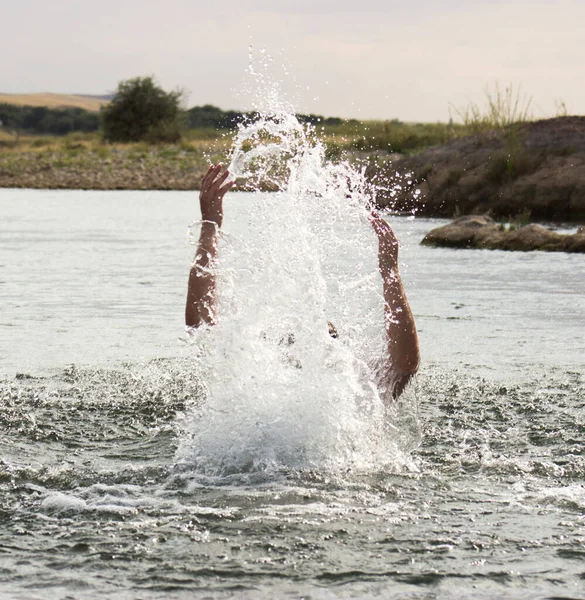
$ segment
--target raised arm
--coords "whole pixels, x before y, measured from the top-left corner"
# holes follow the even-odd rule
[[[202,221],[200,235],[194,261],[190,270],[185,315],[185,322],[188,327],[198,327],[203,324],[214,324],[216,317],[217,304],[216,291],[216,265],[218,249],[219,233],[223,219],[223,198],[226,192],[235,184],[231,181],[226,181],[229,175],[227,169],[222,171],[222,165],[211,165],[203,178],[199,197]]]
[[[379,267],[383,282],[384,312],[385,329],[387,340],[387,355],[384,362],[383,370],[385,382],[390,388],[393,398],[397,398],[403,391],[419,367],[420,357],[417,333],[414,320],[400,276],[398,266],[398,254],[399,244],[389,224],[373,211],[371,217],[371,222],[379,240],[379,249],[378,253]]]

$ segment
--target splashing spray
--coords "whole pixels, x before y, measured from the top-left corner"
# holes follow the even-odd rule
[[[229,172],[256,190],[269,188],[276,191],[226,197],[224,228],[218,268],[219,321],[215,326],[195,331],[196,362],[206,386],[205,399],[197,404],[182,424],[182,439],[177,456],[178,462],[191,464],[197,472],[220,476],[233,473],[298,469],[316,469],[340,472],[398,460],[394,431],[375,379],[376,366],[384,354],[382,283],[377,268],[377,239],[367,219],[374,194],[362,172],[345,163],[333,164],[325,160],[324,148],[310,125],[302,124],[258,68],[249,69],[263,95],[254,118],[241,124],[233,142]]]

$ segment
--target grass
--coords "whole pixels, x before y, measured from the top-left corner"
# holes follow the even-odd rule
[[[436,123],[405,123],[396,119],[389,121],[346,121],[339,125],[316,126],[313,134],[324,143],[327,159],[337,161],[348,157],[357,156],[378,162],[385,161],[385,155],[392,153],[411,155],[460,137],[496,130],[503,132],[510,148],[507,154],[516,155],[515,126],[531,119],[531,99],[521,94],[521,90],[510,85],[503,88],[497,82],[492,88],[485,87],[485,106],[481,107],[473,102],[460,109],[451,104],[451,110],[462,122]],[[16,136],[0,130],[0,152],[32,152],[47,149],[57,152],[94,152],[100,157],[114,149],[124,152],[130,152],[134,158],[143,157],[145,153],[154,153],[169,161],[179,160],[186,153],[194,160],[203,160],[209,157],[225,157],[231,144],[233,133],[229,131],[218,131],[212,128],[202,128],[185,132],[181,141],[176,144],[161,144],[153,146],[142,143],[130,145],[110,144],[105,147],[97,133],[74,133],[62,138],[47,136]],[[529,167],[508,160],[505,165],[502,157],[498,157],[488,168],[493,181],[505,176],[511,177]],[[60,98],[61,105],[79,98],[99,104],[99,100],[65,95],[37,94],[38,95],[7,96],[12,101],[36,98],[37,102],[47,104],[51,97]],[[558,101],[557,113],[566,113],[566,107],[562,101]]]
[[[350,120],[338,125],[315,126],[314,134],[324,143],[328,160],[338,161],[352,154],[380,156],[390,153],[410,155],[463,136],[483,134],[494,131],[502,132],[513,146],[517,125],[532,120],[532,98],[522,93],[521,88],[511,84],[504,87],[497,82],[484,88],[485,102],[483,107],[473,101],[462,107],[450,104],[451,119],[449,123],[405,123],[396,119],[388,121],[364,121]],[[218,131],[212,127],[185,131],[182,141],[172,147],[177,149],[178,156],[184,151],[198,157],[216,153],[225,154],[231,143],[232,131]],[[26,94],[20,95],[0,94],[0,102],[49,106],[76,106],[96,111],[105,101],[99,99],[73,95],[55,94]],[[37,136],[16,138],[5,134],[0,127],[0,150],[12,149],[17,150],[51,147],[58,149],[60,145],[59,138]],[[82,150],[80,146],[90,147],[93,151],[99,144],[99,134],[75,133],[65,137],[70,149]],[[567,106],[559,98],[556,102],[557,116],[567,115]],[[166,146],[167,159],[173,160],[172,151]]]
[[[11,187],[49,187],[111,189],[146,189],[192,189],[196,187],[209,162],[227,162],[230,140],[221,136],[211,139],[207,136],[203,139],[185,139],[178,144],[164,144],[150,145],[143,142],[131,144],[105,144],[98,134],[71,134],[63,137],[49,136],[16,136],[0,131],[0,175],[1,185]]]
[[[531,110],[532,98],[522,94],[520,86],[516,89],[511,83],[503,89],[497,81],[491,90],[489,86],[485,86],[484,93],[486,102],[484,107],[470,101],[465,107],[457,107],[451,103],[450,112],[454,113],[462,122],[463,126],[472,134],[480,134],[495,130],[501,130],[533,120]],[[566,106],[561,101],[561,105],[566,110]]]
[[[450,106],[450,113],[455,115],[456,119],[451,118],[450,123],[405,123],[398,120],[386,121],[347,122],[342,125],[322,127],[316,131],[325,142],[328,156],[334,159],[343,157],[345,152],[355,151],[368,153],[379,152],[397,153],[409,155],[418,153],[430,147],[440,145],[454,139],[471,135],[480,135],[495,131],[504,133],[512,144],[518,125],[533,120],[531,110],[532,98],[525,95],[511,84],[505,87],[496,82],[491,90],[487,85],[484,91],[486,103],[484,107],[472,102],[463,107]],[[557,116],[566,115],[566,105],[561,101],[557,101]]]
[[[368,163],[372,166],[387,164],[391,154],[413,155],[431,147],[470,135],[482,135],[495,130],[503,137],[505,149],[494,155],[486,166],[486,179],[495,184],[501,184],[536,170],[542,157],[528,153],[519,140],[518,125],[531,119],[531,99],[524,96],[511,85],[503,88],[496,84],[493,89],[485,88],[486,102],[484,108],[472,102],[463,108],[450,107],[462,122],[436,123],[407,123],[397,120],[360,122],[352,120],[336,125],[316,125],[311,134],[324,144],[326,159],[336,162],[347,159]],[[144,142],[129,144],[103,143],[99,133],[73,133],[63,137],[19,135],[0,128],[0,172],[17,174],[26,171],[27,165],[42,163],[46,169],[78,169],[86,173],[92,170],[99,181],[100,168],[110,171],[124,169],[137,171],[156,167],[167,168],[174,172],[205,169],[209,162],[227,162],[234,132],[203,128],[186,131],[181,141],[171,144],[151,144]],[[462,174],[459,170],[449,172],[444,184],[448,187],[457,185]],[[425,180],[433,171],[433,165],[427,164],[415,174],[417,181]],[[557,108],[558,116],[566,113],[566,106],[559,100]],[[38,101],[47,104],[47,95],[35,95]],[[17,96],[8,96],[11,102],[16,102]],[[54,95],[60,98],[62,103],[66,96]]]
[[[74,133],[64,136],[43,136],[25,135],[15,136],[0,129],[0,159],[5,158],[10,154],[49,152],[60,153],[76,152],[74,153],[93,152],[101,158],[109,156],[113,152],[119,152],[141,156],[150,153],[172,161],[185,153],[195,155],[225,155],[230,146],[231,140],[216,133],[216,137],[187,138],[176,144],[148,144],[144,142],[123,144],[119,143],[104,143],[98,133]]]
[[[506,221],[501,223],[499,227],[500,231],[514,231],[530,223],[532,219],[531,218],[531,210],[527,208],[523,211],[515,215],[509,215]]]
[[[98,133],[73,133],[63,137],[16,135],[0,130],[0,170],[20,177],[29,170],[35,168],[77,170],[82,175],[93,174],[99,180],[103,171],[109,172],[127,170],[137,172],[147,169],[161,168],[174,173],[183,173],[193,169],[199,171],[204,170],[209,162],[227,162],[233,133],[211,129],[201,129],[187,132],[181,141],[174,144],[150,144],[143,142],[128,144],[104,143]],[[347,158],[381,165],[387,162],[390,153],[413,154],[431,146],[438,145],[469,133],[467,126],[441,123],[404,123],[396,120],[388,121],[347,122],[341,125],[316,127],[313,135],[324,143],[326,158],[334,162]],[[492,178],[504,177],[510,165],[506,164],[502,174],[502,164],[492,165]],[[454,172],[450,176],[448,185],[456,185],[461,173]]]
[[[129,144],[105,144],[97,133],[73,133],[63,137],[45,136],[15,135],[0,129],[0,159],[8,154],[45,152],[82,154],[87,151],[105,159],[114,152],[122,152],[137,159],[149,154],[153,154],[164,160],[175,161],[187,154],[193,160],[213,159],[219,157],[224,160],[231,145],[232,133],[208,128],[187,131],[181,141],[175,144],[148,144],[144,142]],[[412,153],[444,142],[464,134],[462,127],[443,124],[411,124],[396,122],[369,121],[363,123],[351,122],[341,125],[318,128],[314,133],[325,145],[327,158],[338,161],[350,153],[368,154],[377,152],[386,153],[391,152]]]
[[[391,121],[380,121],[350,122],[336,126],[324,126],[317,129],[316,133],[325,143],[327,156],[334,160],[343,158],[347,153],[357,152],[362,153],[387,153],[414,154],[430,147],[438,145],[468,134],[467,127],[457,124],[435,123],[406,123],[396,120]]]

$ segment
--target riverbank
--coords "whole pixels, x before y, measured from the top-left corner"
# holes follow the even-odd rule
[[[460,126],[450,129],[447,125],[397,124],[351,124],[325,129],[319,136],[325,144],[327,158],[334,161],[344,159],[367,165],[366,174],[377,189],[377,202],[380,207],[430,217],[455,217],[466,214],[487,214],[500,219],[519,219],[525,221],[585,223],[585,117],[560,117],[472,135]],[[64,138],[20,138],[0,137],[0,188],[111,190],[198,190],[202,176],[210,162],[226,162],[232,137],[229,133],[212,130],[194,131],[180,143],[171,145],[125,144],[103,144],[97,134],[71,135]],[[409,156],[392,153],[399,148],[404,152],[417,152]]]
[[[150,145],[143,142],[131,144],[106,144],[101,139],[99,133],[73,133],[66,136],[16,135],[0,131],[0,187],[41,189],[152,190],[196,190],[209,162],[226,162],[234,132],[210,128],[188,129],[179,143]],[[324,125],[319,128],[318,137],[324,145],[326,158],[333,161],[345,159],[383,165],[401,155],[395,152],[415,152],[465,133],[465,127],[436,124],[367,121],[362,123],[355,121],[347,121],[337,125]],[[315,130],[308,135],[318,135]],[[267,184],[263,189],[272,189]]]
[[[61,139],[36,137],[17,143],[4,141],[4,146],[0,145],[0,188],[108,190],[190,190],[199,189],[200,182],[209,162],[225,161],[229,144],[224,138],[189,140],[174,145],[122,144],[102,144],[96,135],[80,135]]]
[[[378,202],[381,207],[433,217],[454,217],[467,214],[489,214],[494,217],[506,219],[520,215],[526,220],[539,221],[585,223],[585,117],[559,117],[535,122],[530,122],[478,135],[464,137],[382,166],[368,169],[370,179],[380,187]]]

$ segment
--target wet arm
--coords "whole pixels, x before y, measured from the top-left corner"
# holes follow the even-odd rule
[[[373,214],[372,219],[372,224],[378,236],[379,242],[379,268],[383,282],[384,314],[385,327],[387,342],[387,356],[385,360],[384,371],[388,383],[391,387],[393,397],[397,398],[403,391],[418,369],[420,360],[418,340],[414,318],[407,299],[398,268],[398,242],[390,226],[379,215]]]
[[[185,314],[185,322],[188,327],[198,327],[203,324],[214,324],[216,317],[217,306],[216,285],[216,270],[218,253],[219,233],[223,219],[223,198],[226,192],[233,186],[233,182],[226,180],[229,174],[227,170],[222,172],[222,165],[212,166],[208,170],[202,181],[200,196],[200,206],[202,218],[201,230],[194,261],[190,269]]]
[[[203,221],[195,257],[190,270],[185,315],[185,322],[188,327],[197,327],[204,323],[214,324],[216,315],[216,263],[218,250],[219,232],[215,224],[211,222]]]

